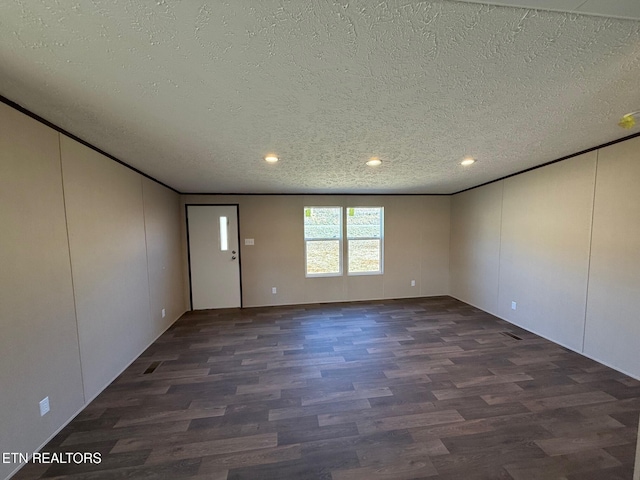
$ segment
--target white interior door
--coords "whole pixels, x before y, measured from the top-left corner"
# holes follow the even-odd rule
[[[238,232],[238,206],[187,205],[187,214],[191,291],[192,306],[193,310],[237,307],[241,307]]]

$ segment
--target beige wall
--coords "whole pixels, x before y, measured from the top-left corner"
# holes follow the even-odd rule
[[[41,124],[0,103],[0,221],[3,229],[0,235],[0,417],[0,452],[29,452],[38,447],[83,406],[84,402],[66,226],[57,133]],[[41,419],[38,404],[45,396],[49,396],[52,411]],[[0,464],[0,478],[6,477],[18,465]]]
[[[498,316],[577,351],[582,350],[589,261],[590,236],[596,161],[596,152],[587,154],[506,179],[504,185],[500,254]],[[517,303],[517,310],[511,308],[512,300]]]
[[[147,345],[152,332],[149,308],[149,289],[145,243],[142,190],[142,178],[136,173],[117,163],[104,158],[94,151],[62,135],[61,140],[61,152],[76,308],[86,398],[92,398],[136,357]]]
[[[382,196],[220,195],[216,196],[183,196],[183,203],[239,204],[243,298],[243,306],[257,306],[442,295],[449,294],[449,238],[450,196]],[[385,262],[383,275],[304,278],[304,261],[303,212],[304,206],[381,206],[385,208]],[[244,246],[244,238],[255,238],[255,246]],[[271,293],[272,287],[277,287],[277,295]],[[416,281],[416,287],[411,287],[411,279]]]
[[[180,202],[178,195],[9,107],[0,103],[0,221],[2,225],[0,240],[0,350],[2,357],[0,364],[0,452],[33,452],[48,440],[184,312]],[[49,396],[51,412],[40,418],[38,402]],[[10,475],[19,465],[0,464],[0,479]],[[163,319],[160,313],[165,307],[168,315]]]
[[[640,379],[640,365],[637,361],[637,349],[640,327],[637,313],[640,309],[640,204],[640,139],[636,138],[454,196],[452,200],[452,223],[451,272],[452,295],[489,311],[498,291],[498,316]],[[499,202],[497,192],[502,182],[505,191]],[[501,219],[500,235],[496,235],[497,217]],[[517,310],[511,310],[511,301],[517,301]],[[498,272],[496,276],[496,254],[498,258]]]
[[[640,377],[640,215],[640,137],[629,141],[604,148],[599,151],[598,168],[594,209],[592,246],[584,353],[636,377]]]
[[[178,318],[185,312],[183,265],[182,255],[175,252],[182,252],[181,227],[181,206],[179,196],[170,190],[146,178],[142,178],[145,234],[150,296],[151,327],[155,334],[165,330]],[[162,309],[165,309],[165,318],[162,317]]]
[[[500,255],[500,241],[502,214],[502,202],[504,181],[499,181],[482,188],[471,190],[452,197],[451,228],[451,295],[490,313],[498,314],[498,282]]]

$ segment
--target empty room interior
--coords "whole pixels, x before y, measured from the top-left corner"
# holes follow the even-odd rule
[[[640,3],[631,0],[389,1],[258,1],[50,2],[7,0],[0,5],[0,451],[0,479],[316,479],[321,480],[496,479],[634,479],[640,399]]]

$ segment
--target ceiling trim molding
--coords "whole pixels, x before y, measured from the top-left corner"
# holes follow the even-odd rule
[[[488,185],[494,183],[513,177],[544,167],[566,160],[610,146],[638,137],[640,137],[640,131],[631,135],[612,141],[571,154],[565,156],[542,164],[525,169],[481,184],[458,191],[451,194],[451,195],[455,195]]]
[[[180,194],[185,195],[208,196],[289,196],[451,196],[451,193],[342,193],[338,192],[322,193],[245,193],[193,193],[189,192]]]
[[[153,181],[162,186],[169,189],[178,194],[182,194],[178,190],[164,183],[144,172],[132,166],[112,155],[88,142],[65,130],[53,123],[32,112],[24,107],[16,103],[1,95],[0,96],[0,102],[32,118],[37,121],[74,140],[102,155],[141,175],[146,178]]]
[[[565,0],[560,7],[557,0],[451,0],[457,2],[493,5],[503,7],[519,8],[535,10],[557,12],[611,18],[622,19],[640,21],[640,6],[629,1],[625,2],[619,0],[615,1],[607,0]]]

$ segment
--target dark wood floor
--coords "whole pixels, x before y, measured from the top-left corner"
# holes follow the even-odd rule
[[[632,478],[640,401],[639,382],[449,297],[419,299],[187,313],[43,450],[53,452],[101,452],[103,460],[99,465],[27,465],[15,478],[114,479],[331,479],[335,480],[410,479],[612,480]]]

